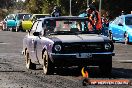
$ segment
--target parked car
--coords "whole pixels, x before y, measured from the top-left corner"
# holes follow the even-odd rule
[[[31,29],[33,22],[38,19],[41,18],[49,17],[51,15],[47,14],[34,14],[29,18],[28,19],[25,15],[23,18],[27,18],[26,19],[22,21],[22,26],[23,30],[27,30]]]
[[[25,31],[22,26],[22,21],[29,18],[33,15],[29,13],[17,13],[15,17],[16,25],[16,31],[15,29],[16,32],[21,31]],[[25,17],[25,18],[22,17],[26,16]],[[27,16],[28,18],[26,18]]]
[[[0,21],[0,30],[3,30],[3,21]]]
[[[98,66],[103,74],[109,74],[111,73],[112,65],[112,56],[115,54],[113,53],[114,47],[113,42],[107,37],[103,35],[99,35],[97,34],[93,31],[89,31],[87,25],[88,19],[83,17],[73,17],[67,16],[69,17],[49,17],[41,19],[36,20],[28,34],[24,37],[23,42],[23,53],[25,56],[26,63],[26,67],[29,69],[36,69],[36,64],[40,64],[43,66],[43,70],[44,74],[52,74],[54,71],[54,67],[62,67],[77,66],[80,68],[84,66],[90,66],[88,65]]]
[[[110,22],[109,26],[108,30],[109,28],[109,34],[110,38],[114,41],[118,41],[125,42],[123,41],[127,40],[127,43],[132,43],[132,14],[128,14],[126,15],[122,15],[118,17],[115,18],[117,19],[115,19],[111,22]]]
[[[5,31],[12,30],[16,29],[16,23],[15,18],[15,14],[10,14],[6,16],[3,22],[3,30]]]

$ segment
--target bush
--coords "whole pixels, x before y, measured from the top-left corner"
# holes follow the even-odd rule
[[[6,9],[1,9],[0,7],[0,20],[3,20],[7,14],[8,14]]]

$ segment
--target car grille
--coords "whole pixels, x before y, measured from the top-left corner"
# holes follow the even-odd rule
[[[66,43],[68,44],[64,44],[63,43],[61,52],[66,53],[76,53],[81,52],[79,53],[84,52],[99,52],[104,51],[104,44],[102,43]]]

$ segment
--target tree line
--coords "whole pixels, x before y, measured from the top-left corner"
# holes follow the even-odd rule
[[[14,10],[19,9],[17,10],[23,9],[27,11],[25,12],[32,13],[49,13],[49,15],[52,11],[54,7],[55,6],[59,6],[61,10],[63,16],[64,15],[69,15],[70,13],[69,8],[70,10],[70,0],[25,0],[25,2],[22,2],[22,0],[19,0],[17,3],[16,0],[0,0],[1,1],[0,6],[0,8],[4,8],[8,10],[8,13]],[[104,14],[111,18],[111,19],[119,15],[120,15],[122,10],[127,13],[131,13],[130,12],[132,9],[132,0],[102,0],[101,12],[103,16],[103,14]],[[97,9],[98,10],[99,10],[99,6],[100,0],[71,0],[71,5],[72,15],[79,15],[79,14],[87,9],[87,1],[89,1],[89,4],[94,1],[95,1],[95,5]]]

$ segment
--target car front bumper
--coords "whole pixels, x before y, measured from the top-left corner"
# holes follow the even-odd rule
[[[95,65],[93,64],[98,65],[99,63],[103,63],[101,62],[108,60],[108,61],[112,61],[112,56],[113,56],[116,54],[112,52],[104,52],[102,53],[77,53],[67,54],[63,54],[51,53],[51,57],[53,61],[56,65],[61,65],[59,64],[66,65],[79,65],[83,64],[86,65],[84,64],[89,65],[87,64]]]

